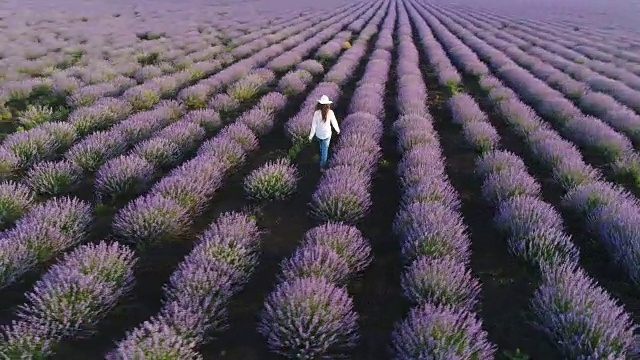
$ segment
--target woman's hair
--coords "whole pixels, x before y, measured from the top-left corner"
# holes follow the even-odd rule
[[[322,118],[324,121],[328,121],[328,113],[330,109],[330,108],[329,104],[318,104],[317,109],[321,111]]]

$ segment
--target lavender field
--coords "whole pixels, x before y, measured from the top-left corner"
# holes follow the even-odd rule
[[[286,1],[129,1],[63,0],[50,2],[6,0],[0,8],[0,359],[119,360],[268,359],[442,359],[623,360],[640,358],[640,112],[640,9],[629,0],[613,6],[603,0],[554,2],[440,0]],[[328,168],[320,172],[317,143],[308,141],[313,111],[322,95],[330,97],[341,131],[332,140]]]

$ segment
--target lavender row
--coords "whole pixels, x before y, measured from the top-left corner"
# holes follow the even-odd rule
[[[349,11],[349,15],[346,19],[327,27],[315,36],[292,49],[287,53],[279,56],[270,61],[266,66],[269,69],[280,72],[288,71],[310,54],[315,49],[325,42],[333,37],[333,39],[323,45],[317,50],[316,54],[324,54],[318,57],[324,58],[330,60],[337,56],[342,49],[343,43],[351,38],[351,32],[339,30],[344,28],[346,24],[350,24],[360,18],[368,20],[379,9],[376,7],[371,7],[365,5],[360,8]],[[355,29],[357,33],[362,29]],[[329,51],[324,49],[330,49]]]
[[[209,98],[223,86],[241,79],[254,67],[259,67],[266,64],[270,60],[278,56],[286,50],[294,47],[306,39],[313,36],[317,35],[320,30],[335,23],[342,22],[343,18],[336,19],[335,16],[341,16],[346,17],[343,13],[339,13],[327,20],[317,22],[314,26],[308,28],[308,24],[301,24],[293,29],[289,28],[282,31],[282,35],[285,40],[280,43],[274,44],[268,47],[263,46],[263,49],[257,52],[249,58],[240,61],[230,66],[213,76],[191,87],[183,89],[178,95],[179,98],[188,100],[194,108],[201,107],[205,107]],[[240,97],[244,94],[240,93]],[[291,36],[296,33],[297,35]]]
[[[349,114],[342,123],[340,136],[330,159],[328,168],[321,178],[311,201],[311,212],[313,216],[324,221],[342,221],[352,223],[356,222],[365,216],[372,204],[370,192],[371,180],[381,154],[379,143],[383,133],[384,103],[385,90],[391,63],[391,54],[386,50],[376,48],[371,55],[362,77],[358,82],[348,109]],[[392,32],[396,16],[395,8],[390,8],[380,30],[381,34]]]
[[[474,50],[480,58],[487,61],[496,71],[499,76],[517,89],[519,97],[532,106],[542,115],[554,121],[562,134],[582,148],[604,158],[617,174],[634,179],[638,177],[638,169],[640,160],[629,139],[618,133],[600,120],[594,117],[584,115],[570,101],[541,81],[516,64],[505,55],[476,37],[476,35],[467,30],[456,22],[439,16],[440,21],[458,33],[465,34],[462,40]],[[468,24],[469,28],[474,28],[472,24]]]
[[[86,240],[93,219],[90,205],[77,199],[64,197],[53,199],[33,207],[30,212],[20,218],[16,223],[14,227],[0,234],[0,289],[11,285],[18,281],[26,273],[33,270],[69,249]]]
[[[195,157],[176,168],[154,185],[149,193],[130,202],[115,215],[113,226],[114,232],[120,237],[142,248],[160,243],[179,240],[187,231],[193,219],[202,212],[229,172],[243,163],[248,152],[255,150],[258,146],[258,138],[272,130],[275,119],[275,113],[262,111],[260,103],[245,113],[234,123],[226,126],[213,138],[204,142],[198,149]]]
[[[516,45],[522,49],[540,58],[589,86],[593,90],[604,92],[638,112],[640,108],[640,77],[628,71],[621,69],[610,63],[606,64],[589,60],[585,61],[576,53],[558,44],[553,39],[547,40],[523,31],[506,29],[508,30],[496,33],[496,35]],[[483,27],[487,25],[478,22],[476,25]],[[465,17],[467,20],[475,22],[473,18]]]
[[[539,267],[543,275],[543,283],[534,296],[532,306],[539,326],[555,341],[562,344],[561,349],[568,357],[593,356],[624,356],[632,350],[634,325],[621,306],[581,270],[577,267],[578,251],[564,231],[561,217],[551,206],[540,200],[540,186],[527,172],[523,161],[513,154],[505,151],[492,151],[479,158],[476,164],[476,171],[484,180],[482,187],[483,197],[497,208],[494,224],[506,234],[510,251],[515,255]],[[450,107],[455,121],[465,127],[476,122],[481,122],[491,127],[486,116],[470,96],[461,93],[450,100]],[[587,328],[586,334],[605,333],[608,336],[575,336],[574,330],[577,326]],[[486,85],[492,83],[495,89],[495,79],[483,78],[480,83]],[[571,307],[557,308],[558,301],[569,302]],[[585,306],[584,302],[600,304],[598,307]],[[565,281],[569,278],[577,280],[571,284]],[[585,312],[589,313],[589,317],[581,318]],[[583,324],[584,319],[589,319],[589,324]],[[465,69],[471,73],[472,66]]]
[[[623,42],[615,42],[609,37],[605,38],[599,37],[595,38],[588,36],[583,33],[589,29],[582,29],[581,35],[573,35],[569,32],[558,32],[550,27],[527,23],[520,24],[510,24],[510,28],[517,29],[531,33],[532,28],[537,36],[549,41],[555,41],[560,45],[564,52],[572,58],[583,60],[597,71],[620,80],[630,73],[640,75],[640,57],[637,53],[631,52],[624,48],[634,45],[632,39],[627,39]],[[483,12],[483,16],[488,20],[494,16]],[[512,19],[505,19],[502,21],[509,21]]]
[[[314,112],[317,105],[317,101],[322,95],[326,95],[335,102],[339,100],[341,93],[340,87],[344,82],[331,81],[327,80],[329,74],[339,74],[341,79],[346,81],[351,74],[366,51],[366,44],[371,37],[381,20],[387,6],[381,6],[360,35],[359,39],[351,48],[344,52],[333,67],[327,74],[324,81],[317,85],[314,89],[308,96],[301,107],[300,111],[287,121],[285,129],[287,135],[294,144],[304,144],[308,136],[309,122],[309,114]]]
[[[311,229],[305,234],[303,242],[291,257],[283,261],[278,279],[279,283],[266,299],[264,309],[261,314],[258,330],[267,340],[268,348],[273,352],[290,359],[309,359],[329,356],[344,355],[356,345],[358,337],[358,316],[354,309],[353,301],[347,292],[346,285],[368,267],[372,260],[370,245],[357,228],[340,223],[328,223]]]
[[[62,341],[91,336],[96,332],[96,327],[116,306],[121,299],[129,293],[134,283],[134,267],[137,260],[130,249],[122,245],[102,241],[97,244],[84,245],[69,253],[59,262],[51,267],[47,273],[35,284],[32,291],[26,294],[27,303],[19,307],[18,320],[14,320],[11,325],[3,327],[0,342],[0,354],[9,359],[28,358],[44,359],[54,355],[56,347]]]
[[[210,340],[227,326],[227,309],[230,299],[243,288],[258,265],[261,233],[253,219],[243,213],[225,213],[209,226],[199,238],[196,246],[178,266],[163,289],[163,305],[158,314],[127,333],[126,337],[118,342],[115,349],[105,357],[110,360],[138,358],[142,354],[147,358],[203,359],[197,353],[197,348]]]
[[[598,117],[615,129],[624,133],[637,143],[640,138],[640,116],[631,109],[618,102],[612,97],[599,91],[602,86],[610,83],[608,79],[597,78],[592,81],[582,82],[574,79],[565,73],[546,63],[556,64],[559,56],[547,53],[541,49],[521,50],[514,48],[510,38],[503,35],[508,41],[504,41],[494,38],[484,38],[491,44],[502,50],[507,52],[512,59],[529,70],[537,77],[564,94],[570,99],[575,101],[583,112]],[[640,109],[640,93],[634,90],[629,89],[627,96],[635,109]],[[582,80],[593,77],[588,74],[589,69],[583,68],[575,69],[576,73],[582,73]],[[474,25],[482,25],[477,21],[473,20]],[[480,26],[486,30],[487,26]]]
[[[176,104],[168,104],[174,106],[174,113],[171,118],[161,117],[156,113],[142,113],[129,119],[115,127],[110,131],[97,133],[76,145],[68,154],[72,164],[65,162],[54,164],[46,163],[32,174],[38,178],[46,177],[52,173],[65,177],[64,181],[70,181],[70,176],[77,180],[80,175],[77,170],[79,166],[83,171],[94,171],[107,160],[123,152],[127,146],[140,139],[139,132],[144,131],[148,133],[167,125],[167,120],[174,120],[175,116],[179,116],[181,111]],[[236,102],[247,100],[262,90],[267,82],[275,76],[267,70],[263,69],[238,81],[229,88],[228,93],[235,96]],[[184,96],[185,103],[192,106],[200,100],[206,106],[206,98]],[[154,116],[154,124],[148,122],[148,115]],[[168,128],[174,132],[178,131],[176,124]],[[225,85],[222,79],[218,84],[218,88]],[[140,167],[145,167],[139,160]],[[134,135],[134,139],[129,135]],[[40,182],[37,178],[36,182]]]
[[[414,44],[410,21],[406,7],[405,2],[399,12],[397,82],[398,92],[397,105],[401,115],[392,127],[398,138],[398,149],[403,156],[397,167],[402,185],[401,206],[396,215],[393,226],[394,233],[401,239],[402,258],[406,266],[402,274],[401,282],[404,294],[414,306],[405,319],[397,323],[392,338],[392,347],[395,359],[408,360],[423,356],[442,358],[463,358],[475,356],[480,359],[494,358],[495,349],[488,341],[481,322],[473,312],[480,290],[479,282],[471,274],[468,268],[470,252],[470,242],[459,211],[460,201],[446,174],[441,148],[425,102],[427,92],[420,68],[420,56]],[[455,338],[456,348],[445,345]]]
[[[592,230],[594,235],[601,240],[614,259],[621,259],[620,264],[637,286],[640,282],[640,269],[636,260],[640,255],[640,246],[634,235],[638,230],[634,219],[640,218],[640,208],[633,196],[621,189],[601,180],[601,176],[597,170],[586,164],[577,148],[554,132],[537,116],[533,110],[521,102],[515,93],[494,77],[487,77],[480,81],[480,85],[488,94],[489,99],[498,112],[516,133],[523,138],[537,159],[552,171],[553,179],[564,191],[575,194],[579,190],[594,194],[605,200],[593,202],[593,206],[587,198],[577,202],[567,201],[569,208],[583,216],[588,228]],[[593,192],[593,186],[599,188],[598,192]],[[458,33],[465,37],[464,31]],[[451,27],[457,31],[461,28]],[[620,207],[625,209],[623,214]]]
[[[476,172],[483,179],[482,194],[485,200],[497,208],[494,225],[506,235],[510,252],[538,267],[543,275],[543,283],[534,296],[532,305],[537,324],[558,344],[565,355],[571,358],[583,356],[614,357],[627,357],[634,340],[633,334],[634,328],[630,317],[621,306],[578,267],[579,252],[565,231],[561,215],[541,199],[540,186],[534,178],[529,175],[523,161],[514,154],[504,151],[492,151],[478,158],[476,162]],[[459,94],[450,99],[449,104],[455,121],[464,128],[472,123],[481,122],[491,127],[486,116],[468,94]],[[589,328],[576,337],[575,328]],[[584,306],[585,299],[588,303],[599,303],[599,307]],[[555,304],[565,301],[571,305],[559,307]],[[576,280],[567,284],[567,279]],[[606,334],[606,336],[590,335],[595,334]]]
[[[70,115],[69,123],[73,125],[73,129],[61,124],[45,124],[45,128],[14,134],[15,138],[9,137],[2,146],[8,150],[2,160],[6,164],[8,175],[20,168],[27,168],[36,163],[53,157],[56,153],[69,147],[77,138],[101,130],[105,130],[122,120],[133,111],[133,106],[129,101],[107,98],[94,106],[82,108],[75,111]],[[222,71],[215,76],[181,91],[180,96],[189,108],[200,100],[206,104],[207,96],[212,89],[217,89],[244,75],[251,69],[246,66],[252,63],[256,63],[271,53],[266,52],[256,54],[256,59],[252,58],[243,60]],[[143,103],[145,108],[156,104],[161,98],[174,95],[179,88],[194,80],[192,76],[187,73],[187,77],[177,77],[172,75],[150,81],[137,87],[141,89],[137,96],[131,98],[131,102],[139,101]],[[211,71],[201,71],[196,78],[203,78],[209,75]],[[283,37],[291,34],[291,27],[281,31]],[[146,90],[140,87],[149,86]],[[72,135],[72,129],[77,133]],[[255,47],[256,52],[261,48]],[[202,95],[203,100],[197,96]]]

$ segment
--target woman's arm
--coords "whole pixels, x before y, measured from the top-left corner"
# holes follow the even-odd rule
[[[330,115],[331,117],[331,123],[337,134],[340,134],[340,129],[338,125],[337,120],[333,111],[332,110]]]
[[[312,140],[314,135],[315,135],[316,127],[316,122],[317,112],[314,112],[314,114],[312,120],[312,124],[309,137],[309,140]]]

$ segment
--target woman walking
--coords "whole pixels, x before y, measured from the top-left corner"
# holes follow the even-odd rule
[[[320,152],[320,165],[321,171],[324,171],[327,162],[329,145],[330,143],[332,132],[331,125],[335,129],[336,133],[340,135],[340,130],[334,113],[329,106],[333,103],[326,95],[322,95],[318,102],[318,107],[314,114],[309,138],[310,142],[314,136],[318,139]]]

